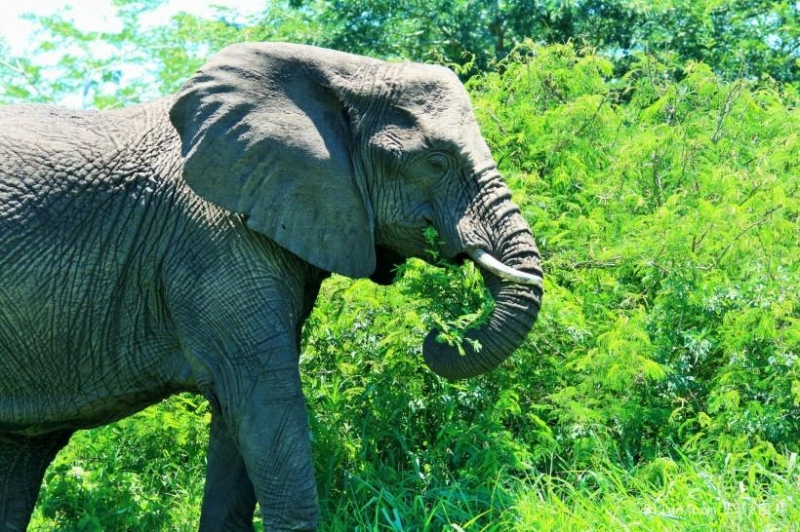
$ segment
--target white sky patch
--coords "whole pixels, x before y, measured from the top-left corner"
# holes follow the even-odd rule
[[[122,26],[110,1],[90,1],[72,4],[50,0],[27,0],[23,2],[10,0],[0,2],[2,13],[0,17],[0,33],[10,47],[13,54],[24,54],[37,27],[32,21],[21,18],[24,14],[51,15],[63,8],[67,14],[67,18],[73,20],[77,28],[82,31],[112,31],[121,30]]]
[[[46,16],[61,12],[66,20],[72,22],[78,30],[111,33],[121,31],[123,27],[111,0],[0,0],[0,41],[8,46],[11,56],[19,56],[34,59],[31,55],[35,49],[37,24],[21,17],[27,14]],[[174,15],[184,11],[205,18],[213,18],[217,13],[215,6],[233,9],[242,18],[256,14],[264,10],[268,0],[166,0],[157,9],[142,14],[137,21],[142,29],[167,24]],[[89,75],[82,93],[63,96],[58,103],[73,108],[82,108],[86,106],[90,96],[90,89],[103,93],[112,92],[118,87],[113,83],[104,83],[99,87],[92,88],[97,76]],[[39,52],[35,59],[37,64],[45,68],[44,77],[56,79],[61,73],[55,66],[56,61],[68,50],[59,49],[45,54]],[[123,79],[136,79],[147,75],[146,69],[140,65],[120,64],[118,68]],[[93,56],[98,59],[106,59],[116,51],[111,46],[100,40],[91,45]],[[80,51],[76,48],[75,55],[80,55]],[[233,16],[232,21],[237,22],[238,18]],[[4,61],[5,57],[0,57],[0,62]]]
[[[35,24],[19,17],[27,13],[33,13],[39,15],[50,15],[64,9],[68,20],[72,20],[77,28],[82,31],[93,31],[114,32],[122,29],[122,25],[110,0],[74,0],[65,2],[64,0],[0,0],[0,35],[9,46],[13,55],[23,55],[30,44],[30,39],[37,28]],[[211,17],[215,14],[214,6],[235,8],[241,15],[252,15],[264,9],[266,0],[169,0],[152,12],[144,14],[140,20],[143,26],[155,26],[167,23],[171,17],[182,11],[204,17]]]

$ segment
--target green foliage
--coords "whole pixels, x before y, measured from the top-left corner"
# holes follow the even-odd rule
[[[515,52],[501,74],[490,74],[473,81],[477,107],[493,150],[519,192],[516,198],[532,225],[545,257],[550,286],[537,337],[562,339],[566,367],[560,389],[547,396],[549,417],[566,441],[585,435],[635,462],[699,438],[729,451],[743,452],[762,441],[794,448],[799,430],[796,396],[798,371],[797,354],[798,219],[797,110],[787,107],[774,84],[741,80],[725,83],[701,63],[688,63],[681,81],[675,81],[668,66],[643,56],[622,81],[606,82],[611,69],[607,61],[563,47],[540,48],[530,45]]]
[[[373,55],[437,60],[460,65],[468,64],[480,71],[505,58],[508,53],[527,38],[552,45],[573,42],[596,49],[604,55],[617,58],[618,73],[624,73],[631,65],[630,58],[642,50],[652,54],[676,55],[680,65],[688,60],[702,61],[731,76],[760,78],[763,74],[782,81],[798,81],[798,4],[792,1],[754,0],[662,0],[655,2],[632,0],[576,0],[572,1],[482,0],[309,0],[289,2],[290,6],[303,11],[310,23],[320,28],[312,42],[340,49]]]
[[[575,480],[567,482],[543,474],[530,480],[515,509],[520,517],[509,523],[508,530],[567,531],[575,530],[663,532],[709,530],[793,530],[800,517],[795,500],[799,486],[795,461],[771,472],[756,464],[746,465],[730,463],[721,468],[701,461],[672,460],[665,457],[630,471],[608,463],[599,463],[590,471],[581,471]]]
[[[189,395],[181,395],[120,422],[90,431],[78,432],[48,470],[39,503],[30,527],[30,531],[99,532],[110,530],[196,530],[203,489],[210,409],[203,399]]]
[[[681,0],[658,0],[642,8],[633,30],[639,45],[652,53],[676,54],[681,61],[702,61],[732,78],[743,77],[758,79],[763,76],[786,82],[797,82],[800,71],[800,27],[800,5],[791,0],[716,0],[688,2]]]
[[[404,268],[403,279],[392,287],[379,287],[363,280],[353,283],[339,277],[325,285],[325,291],[307,326],[303,359],[304,384],[312,417],[316,464],[324,513],[323,521],[338,529],[439,530],[448,523],[485,527],[489,530],[503,530],[497,520],[513,506],[513,497],[505,490],[503,472],[512,471],[523,474],[531,469],[530,452],[507,425],[519,427],[518,417],[524,417],[517,394],[483,378],[468,385],[446,383],[433,375],[420,362],[420,340],[432,325],[452,320],[483,305],[484,294],[475,271],[460,272],[435,269],[413,261]],[[498,487],[486,482],[489,477],[504,486]]]
[[[797,449],[798,422],[797,299],[798,273],[797,112],[784,102],[776,85],[743,80],[724,82],[701,63],[686,64],[679,82],[670,66],[643,56],[624,79],[614,80],[610,61],[563,46],[545,48],[529,45],[515,51],[497,73],[480,76],[469,84],[484,131],[541,245],[548,271],[545,305],[530,341],[502,369],[464,385],[444,384],[424,371],[415,360],[424,331],[439,322],[428,313],[450,316],[479,313],[482,293],[470,282],[453,285],[454,273],[411,264],[398,284],[387,289],[337,280],[344,288],[323,298],[306,332],[305,385],[320,397],[341,396],[354,415],[327,419],[325,412],[342,412],[333,404],[315,408],[315,436],[336,431],[326,442],[347,441],[348,454],[318,465],[335,517],[375,510],[373,525],[398,530],[436,522],[502,529],[525,503],[515,482],[529,483],[535,471],[548,471],[547,490],[560,482],[579,499],[598,488],[598,468],[615,467],[649,470],[682,453],[714,456],[722,464],[742,460],[766,471],[780,470]],[[722,530],[729,523],[718,505],[708,512],[680,517]],[[610,485],[626,497],[645,489],[614,477]],[[319,375],[333,375],[335,393],[323,391],[328,384]],[[667,530],[673,518],[646,521]],[[539,520],[526,529],[548,529]],[[597,508],[588,505],[583,520]],[[440,503],[425,502],[428,493]],[[461,497],[473,493],[470,505]]]

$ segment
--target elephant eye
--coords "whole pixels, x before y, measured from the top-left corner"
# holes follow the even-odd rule
[[[437,175],[443,175],[449,170],[450,166],[450,158],[446,154],[442,153],[434,153],[427,158],[427,162],[431,172]]]

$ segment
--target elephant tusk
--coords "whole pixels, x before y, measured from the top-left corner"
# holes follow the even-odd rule
[[[543,287],[543,278],[538,275],[531,274],[514,269],[504,264],[487,252],[479,248],[473,248],[467,250],[468,255],[478,264],[490,272],[503,279],[514,283],[534,286]]]

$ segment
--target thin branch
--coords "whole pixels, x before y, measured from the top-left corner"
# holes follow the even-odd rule
[[[712,263],[713,266],[717,266],[728,252],[739,239],[754,228],[764,225],[772,214],[783,207],[783,205],[778,205],[768,210],[759,220],[758,220],[750,224],[736,235],[732,240],[717,256]]]
[[[10,70],[14,73],[22,78],[24,82],[35,94],[41,98],[47,98],[39,89],[34,81],[30,79],[30,75],[22,68],[7,61],[0,60],[0,67],[4,67]]]
[[[725,121],[730,114],[732,110],[734,99],[736,98],[743,88],[743,84],[741,81],[735,84],[728,93],[724,104],[719,116],[715,132],[711,138],[712,143],[716,145],[721,138],[723,126]]]
[[[618,267],[622,261],[622,256],[617,256],[605,261],[590,260],[577,262],[569,264],[562,264],[558,266],[561,269],[569,270],[586,269],[605,269]]]
[[[608,100],[610,96],[610,91],[603,98],[597,107],[592,116],[583,121],[577,130],[575,130],[568,136],[561,137],[557,145],[551,150],[555,153],[559,153],[571,140],[580,136],[586,129],[598,116],[602,108]]]
[[[592,116],[583,122],[579,129],[573,132],[573,137],[577,137],[581,135],[585,130],[588,126],[591,123],[597,118],[601,110],[610,97],[610,91],[605,94],[603,98],[600,102]]]

